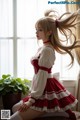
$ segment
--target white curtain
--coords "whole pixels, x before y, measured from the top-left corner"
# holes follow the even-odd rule
[[[78,64],[79,68],[79,70],[77,74],[78,77],[77,78],[76,85],[77,89],[77,93],[76,96],[78,100],[78,103],[76,109],[78,111],[80,111],[80,48],[76,48],[78,49],[75,49],[74,53],[75,52],[74,54]],[[68,6],[67,4],[67,9],[69,12],[73,12],[80,8],[80,4],[69,4]],[[80,42],[80,26],[77,26],[77,30],[75,31],[74,31],[76,35],[77,40],[79,40]],[[80,2],[80,0],[74,0],[75,3]],[[80,20],[80,17],[77,19]],[[68,0],[68,1],[69,1],[70,0]]]

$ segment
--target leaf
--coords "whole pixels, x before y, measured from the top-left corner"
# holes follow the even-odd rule
[[[15,85],[10,85],[8,86],[13,88],[14,86]]]
[[[0,85],[3,85],[4,80],[2,79],[0,79]]]
[[[11,80],[9,79],[5,79],[4,82],[4,84],[10,84],[11,82]]]
[[[3,74],[1,79],[0,80],[0,95],[3,95],[11,92],[12,93],[16,93],[20,91],[24,94],[28,93],[29,89],[29,88],[30,85],[28,84],[32,83],[28,80],[27,79],[15,78],[10,76],[12,75],[8,74],[7,75]],[[28,85],[29,85],[29,86],[28,86]]]
[[[11,76],[10,74],[4,75],[3,73],[2,78],[5,79]]]
[[[5,89],[5,90],[7,93],[11,91],[11,88],[7,88],[9,89]]]
[[[19,90],[22,90],[22,87],[18,86],[17,86]]]
[[[1,91],[5,88],[3,86],[0,86],[0,91]]]

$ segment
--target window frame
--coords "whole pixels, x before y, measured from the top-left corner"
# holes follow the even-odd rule
[[[13,0],[13,37],[0,37],[0,39],[9,39],[7,40],[13,39],[13,73],[14,77],[17,77],[18,67],[17,63],[18,65],[17,60],[17,55],[18,57],[17,47],[18,45],[17,40],[20,39],[33,39],[31,38],[36,39],[36,38],[32,36],[30,37],[25,38],[27,37],[23,38],[25,37],[18,37],[17,34],[17,0]],[[68,78],[59,78],[64,80],[65,79],[69,80],[68,79]],[[60,67],[63,63],[62,62],[64,61],[61,60],[61,61]],[[59,59],[63,59],[61,58]],[[62,73],[62,72],[61,71],[61,73]]]

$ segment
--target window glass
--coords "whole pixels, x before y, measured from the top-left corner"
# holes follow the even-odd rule
[[[13,35],[13,9],[11,8],[13,8],[12,4],[12,0],[0,0],[0,37],[12,37]]]
[[[1,40],[0,38],[0,78],[2,74],[9,74],[13,75],[13,43],[12,39],[6,40],[7,39],[2,40],[4,39]]]

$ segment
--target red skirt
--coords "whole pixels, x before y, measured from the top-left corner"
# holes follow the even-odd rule
[[[31,104],[33,105],[29,108],[39,111],[53,112],[58,111],[65,111],[72,108],[73,107],[77,104],[77,100],[69,91],[64,88],[64,87],[57,79],[53,78],[48,78],[47,81],[46,86],[42,95],[39,99],[36,99],[34,104]],[[27,102],[29,100],[30,96],[26,96],[28,97],[23,98],[23,102]]]

